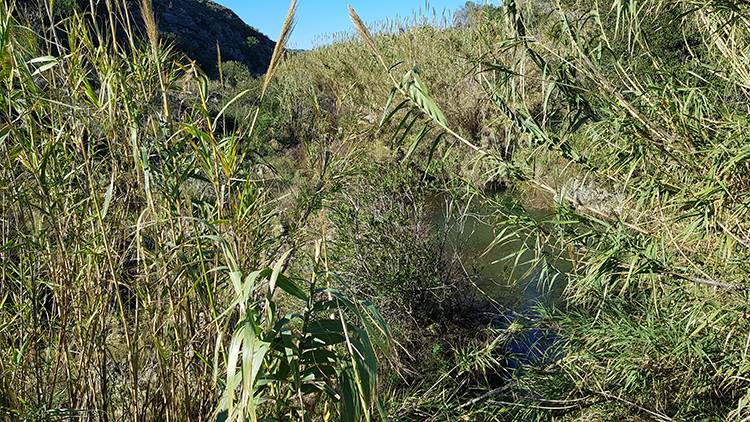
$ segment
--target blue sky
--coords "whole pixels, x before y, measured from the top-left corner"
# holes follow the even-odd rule
[[[348,16],[347,7],[350,3],[366,23],[378,22],[388,18],[410,17],[414,11],[426,10],[426,0],[298,0],[298,10],[295,29],[288,47],[307,49],[315,46],[321,35],[349,31],[351,27]],[[245,22],[261,31],[272,39],[276,39],[290,3],[284,0],[215,0],[219,3],[235,11]],[[466,0],[429,0],[429,7],[440,15],[444,10],[453,11],[462,6]]]

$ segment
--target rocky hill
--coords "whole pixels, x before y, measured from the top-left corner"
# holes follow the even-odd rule
[[[210,0],[153,0],[153,5],[159,29],[164,37],[173,41],[178,49],[198,62],[207,73],[215,74],[217,70],[217,43],[220,48],[222,61],[237,61],[248,67],[251,72],[257,75],[265,72],[273,51],[275,43],[265,35],[243,22],[233,11]]]
[[[234,61],[242,63],[256,76],[265,72],[275,46],[274,42],[259,31],[243,22],[233,11],[210,0],[152,0],[158,27],[163,38],[174,43],[177,49],[193,59],[211,76],[217,76],[217,44],[220,48],[222,61]],[[88,11],[93,3],[98,18],[103,20],[107,13],[106,3],[102,0],[57,0],[55,4],[55,19],[59,20],[71,14],[77,9],[81,11]],[[32,24],[49,27],[46,21],[46,0],[17,0],[17,5]],[[141,23],[140,31],[145,38],[140,11],[140,0],[124,0],[135,22]]]

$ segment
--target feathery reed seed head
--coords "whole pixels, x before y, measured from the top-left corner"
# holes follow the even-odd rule
[[[140,5],[142,17],[145,25],[148,39],[153,52],[156,53],[158,50],[158,29],[153,9],[152,0],[142,0]]]
[[[266,93],[271,80],[280,62],[287,43],[294,28],[297,5],[297,0],[292,0],[289,8],[278,39],[271,58],[262,89],[261,97]]]

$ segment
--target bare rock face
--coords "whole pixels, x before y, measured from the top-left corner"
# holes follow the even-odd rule
[[[246,24],[231,10],[209,0],[152,0],[155,15],[161,36],[175,43],[177,49],[196,61],[210,75],[217,74],[217,43],[220,49],[222,61],[236,61],[245,65],[255,76],[265,72],[271,57],[275,43],[262,33]]]

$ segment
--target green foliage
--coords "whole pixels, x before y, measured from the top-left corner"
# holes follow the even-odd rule
[[[733,368],[747,368],[747,356],[741,350],[747,328],[746,311],[748,238],[746,221],[747,171],[734,171],[737,164],[745,165],[745,146],[734,130],[745,131],[748,109],[744,106],[748,73],[744,52],[746,7],[734,2],[614,2],[591,1],[549,5],[545,14],[531,2],[508,2],[495,25],[501,37],[482,54],[481,72],[476,75],[503,116],[506,139],[514,139],[512,154],[502,154],[453,131],[422,99],[406,94],[406,102],[386,101],[386,110],[396,103],[398,127],[422,134],[409,115],[419,113],[451,135],[445,141],[458,140],[499,170],[505,180],[554,206],[557,217],[542,224],[531,223],[526,207],[510,208],[497,204],[499,219],[525,223],[502,231],[497,241],[517,237],[541,246],[532,261],[544,264],[550,252],[567,251],[574,265],[568,277],[565,310],[546,321],[566,337],[563,357],[534,374],[558,374],[526,378],[534,387],[557,395],[521,401],[518,405],[536,411],[520,413],[519,418],[545,414],[544,409],[583,416],[594,407],[611,417],[627,413],[660,419],[746,418],[748,384]],[[403,87],[367,30],[358,31],[383,64],[395,91]],[[525,254],[523,248],[515,255],[517,265]],[[687,54],[673,54],[676,44]]]
[[[117,44],[122,15],[95,22],[89,14],[75,14],[56,25],[25,25],[0,5],[0,305],[0,412],[8,417],[35,420],[82,417],[153,419],[247,418],[368,420],[379,416],[408,420],[745,420],[750,414],[747,343],[750,246],[750,158],[746,134],[750,131],[747,4],[736,1],[572,1],[509,1],[498,7],[467,5],[454,26],[425,19],[385,24],[374,37],[352,13],[363,43],[349,38],[312,52],[292,55],[266,84],[238,63],[224,62],[218,82],[174,58],[169,47],[155,42],[149,50]],[[515,317],[508,327],[491,326],[469,302],[473,274],[451,256],[443,227],[434,227],[435,186],[441,183],[451,196],[466,198],[466,209],[479,195],[490,207],[496,244],[513,250],[501,260],[513,282],[516,272],[534,273],[542,283],[561,281],[553,267],[563,261],[569,268],[563,302],[526,321],[507,310],[492,310],[490,319]],[[560,341],[513,372],[510,353],[518,335],[555,331]],[[499,199],[475,187],[502,186],[516,197]],[[399,355],[386,353],[387,324],[393,326]]]
[[[436,230],[431,219],[438,206],[415,173],[385,164],[379,164],[360,169],[358,174],[341,187],[340,200],[333,206],[330,218],[336,233],[332,254],[337,269],[347,277],[344,287],[358,297],[367,297],[379,306],[390,321],[400,321],[399,325],[406,327],[444,321],[461,300],[460,282],[447,254],[445,235]]]
[[[278,233],[280,187],[266,174],[258,175],[258,152],[250,141],[264,128],[262,113],[255,128],[229,119],[264,107],[254,81],[238,66],[230,66],[232,96],[214,104],[219,84],[211,81],[196,67],[178,62],[167,45],[151,44],[148,50],[125,48],[86,13],[73,16],[58,25],[68,37],[68,52],[59,58],[46,53],[54,50],[54,34],[42,27],[37,35],[17,20],[4,2],[0,7],[0,48],[2,103],[0,123],[0,417],[29,420],[74,418],[150,420],[167,418],[205,420],[214,417],[222,395],[230,417],[273,415],[297,419],[304,411],[307,419],[336,415],[346,420],[372,420],[377,414],[377,351],[387,337],[384,323],[371,305],[351,299],[322,283],[329,273],[304,285],[283,275],[280,268],[240,274],[240,269],[269,267],[286,250],[303,253],[310,240],[303,236],[304,218],[297,235]],[[115,10],[110,23],[126,22]],[[282,256],[295,263],[294,253]],[[241,103],[251,93],[254,100]]]
[[[260,88],[260,84],[252,75],[247,67],[238,62],[230,61],[222,63],[222,79],[226,85],[240,92],[245,89],[252,89],[255,98],[258,96]]]
[[[247,150],[252,152],[255,157],[268,157],[284,147],[288,147],[299,144],[302,140],[296,137],[289,128],[292,117],[283,108],[278,85],[272,83],[264,100],[260,102],[260,96],[263,84],[263,78],[254,78],[248,68],[240,63],[231,61],[222,63],[222,75],[220,81],[209,81],[211,95],[207,102],[209,112],[216,115],[223,110],[222,117],[220,123],[225,129],[239,132],[248,131],[255,121],[254,131],[248,135],[247,144]],[[259,110],[258,116],[254,119],[255,109]]]
[[[734,22],[746,11],[712,4],[645,2],[634,8],[589,2],[587,10],[576,4],[551,14],[561,28],[557,38],[549,41],[542,36],[518,45],[525,58],[508,54],[504,66],[519,75],[521,67],[533,63],[543,80],[537,101],[543,101],[543,113],[515,126],[519,136],[528,135],[530,145],[539,148],[523,159],[532,163],[558,153],[576,176],[592,182],[575,186],[565,180],[567,192],[549,188],[558,181],[527,173],[520,182],[557,195],[559,201],[558,248],[575,247],[578,263],[569,276],[566,298],[569,310],[552,319],[566,339],[565,357],[555,365],[568,378],[568,394],[583,400],[596,397],[650,419],[744,418],[747,384],[735,375],[736,368],[746,368],[748,359],[742,352],[746,288],[748,243],[743,221],[747,210],[744,202],[728,199],[746,197],[746,172],[730,177],[721,169],[743,156],[733,128],[747,123],[746,108],[726,105],[745,97],[746,70],[736,50],[724,48],[725,36],[737,41],[733,31],[746,31],[738,26],[718,37],[714,31],[725,22]],[[523,81],[515,77],[493,87],[508,104],[525,104],[506,110],[510,117],[532,108],[515,94]],[[516,36],[544,33],[544,29],[526,25],[524,11],[508,6]],[[730,75],[716,73],[716,63],[732,63]],[[616,192],[622,204],[615,203],[600,192]],[[687,51],[687,57],[676,57],[674,51]]]
[[[256,37],[252,36],[250,36],[246,39],[245,44],[248,47],[253,47],[257,45],[258,45],[259,41]]]
[[[489,20],[494,20],[499,18],[502,16],[503,10],[501,6],[495,6],[487,2],[482,4],[472,1],[468,1],[453,14],[453,24],[459,27],[465,27],[475,25],[481,25]]]
[[[475,140],[483,136],[482,130],[497,114],[484,94],[482,86],[472,75],[476,64],[464,58],[481,56],[485,42],[491,42],[495,28],[491,25],[461,30],[455,28],[439,29],[444,22],[395,22],[384,23],[374,41],[385,61],[395,66],[390,70],[398,80],[405,83],[404,88],[417,87],[413,82],[418,80],[423,88],[429,87],[429,98],[435,101],[432,110],[439,110],[452,129],[463,136]],[[383,115],[397,108],[406,96],[399,93],[390,103],[391,109],[384,112],[383,105],[391,95],[393,85],[384,77],[385,71],[365,44],[346,39],[304,54],[294,55],[280,68],[279,81],[283,91],[283,103],[295,108],[292,113],[294,125],[313,122],[299,132],[316,134],[334,132],[340,129],[346,132],[355,132],[359,129],[372,129],[371,123],[380,122]],[[387,142],[387,146],[394,150],[401,149],[406,153],[417,138],[404,136],[404,129],[415,116],[405,116],[408,111],[400,107],[376,137]],[[426,158],[422,151],[434,144],[441,131],[433,130],[418,143],[425,148],[416,151],[419,158]],[[442,143],[438,143],[434,157],[441,157],[446,149]],[[400,127],[401,118],[411,117]],[[415,122],[414,128],[423,127]],[[403,77],[408,74],[417,78]]]
[[[337,414],[340,421],[371,420],[380,406],[377,397],[378,367],[374,344],[383,346],[389,332],[384,320],[373,306],[366,302],[353,302],[339,290],[323,287],[331,284],[330,274],[314,274],[306,291],[280,272],[288,254],[283,256],[274,267],[244,275],[236,266],[236,260],[226,248],[225,253],[230,263],[227,268],[235,290],[236,301],[233,305],[239,313],[239,320],[235,325],[226,358],[226,380],[219,410],[229,420],[258,420],[258,413],[272,415],[277,420],[312,420],[322,415]],[[282,315],[277,289],[299,301],[302,307],[291,305],[292,312]],[[258,300],[257,290],[265,291],[265,301]],[[219,339],[217,351],[222,347]],[[266,278],[268,283],[259,283]]]

